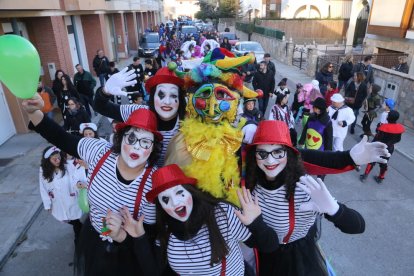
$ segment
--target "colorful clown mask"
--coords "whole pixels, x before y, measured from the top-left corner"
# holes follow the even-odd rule
[[[236,115],[237,109],[238,104],[240,99],[240,94],[219,83],[206,83],[199,87],[194,93],[190,95],[190,102],[196,113],[205,121],[211,123],[217,123],[226,120],[230,122],[234,121]]]

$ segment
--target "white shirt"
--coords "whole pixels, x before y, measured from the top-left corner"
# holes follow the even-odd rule
[[[82,215],[82,212],[78,205],[77,198],[77,191],[76,184],[79,180],[75,174],[65,168],[66,172],[63,176],[61,171],[55,173],[52,181],[50,182],[44,178],[42,169],[40,167],[39,174],[39,180],[40,192],[44,207],[47,210],[51,209],[53,217],[60,221],[66,221],[79,219]]]
[[[380,122],[381,124],[385,124],[389,122],[387,120],[389,112],[390,111],[385,111],[381,113]]]
[[[348,126],[352,124],[355,120],[355,116],[353,111],[350,107],[346,106],[339,108],[337,119],[335,120],[332,118],[333,114],[337,111],[332,106],[328,106],[328,114],[332,121],[333,133],[333,137],[336,137],[345,138],[347,134],[348,128]],[[347,125],[344,127],[340,126],[338,122],[343,122],[341,121],[346,121]]]

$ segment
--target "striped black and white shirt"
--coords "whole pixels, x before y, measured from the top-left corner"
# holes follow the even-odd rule
[[[253,196],[258,196],[259,201],[259,205],[261,208],[263,219],[266,224],[275,230],[279,239],[279,243],[283,244],[283,238],[287,235],[289,228],[289,202],[285,199],[286,189],[284,185],[278,189],[274,190],[268,190],[258,184],[253,192]],[[290,243],[306,236],[310,228],[315,223],[316,213],[312,211],[303,211],[299,210],[299,206],[303,203],[310,201],[310,196],[299,188],[296,186],[294,199],[295,211],[295,223],[294,230],[289,240]]]
[[[172,234],[170,236],[167,249],[168,261],[171,268],[181,276],[187,275],[208,276],[219,276],[221,272],[222,266],[221,262],[214,264],[211,268],[210,264],[211,256],[211,248],[209,238],[209,233],[205,224],[199,231],[196,236],[189,240],[185,241],[180,240]],[[239,241],[246,241],[251,235],[248,229],[240,221],[235,214],[233,206],[223,203],[219,203],[223,211],[216,207],[216,214],[217,224],[224,239],[227,243],[229,249],[229,253],[226,257],[226,271],[225,275],[233,276],[244,275],[244,267],[243,256],[239,245]]]
[[[144,171],[132,182],[128,185],[124,184],[118,180],[116,170],[117,159],[121,156],[117,154],[111,153],[96,175],[88,192],[88,200],[90,207],[90,216],[91,222],[96,231],[100,233],[102,226],[102,220],[107,214],[108,209],[117,212],[124,206],[128,207],[131,214],[134,210],[135,201],[139,185],[145,185],[143,191],[141,202],[139,209],[138,216],[145,215],[144,223],[149,224],[155,224],[155,205],[148,202],[145,196],[148,191],[152,188],[152,174],[157,168],[153,168],[145,183],[141,183],[144,174],[148,164],[145,167]],[[111,144],[107,142],[93,138],[82,138],[78,144],[78,154],[89,166],[88,182],[89,184],[91,174],[99,161],[110,148]]]
[[[161,153],[157,162],[157,166],[160,167],[164,166],[165,161],[165,157],[167,150],[167,148],[172,138],[178,133],[179,129],[179,119],[177,115],[177,120],[175,125],[173,129],[166,131],[161,131],[163,130],[158,131],[163,135],[162,145],[162,149]],[[121,105],[120,108],[121,115],[123,119],[123,121],[126,121],[129,117],[132,112],[136,110],[142,108],[146,108],[147,110],[149,106],[132,104],[133,105]]]

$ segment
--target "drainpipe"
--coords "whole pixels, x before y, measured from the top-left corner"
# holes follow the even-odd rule
[[[74,32],[75,43],[78,57],[79,63],[80,64],[83,66],[84,66],[82,59],[81,50],[80,52],[79,38],[77,32],[77,27],[75,22],[75,18],[74,15],[71,15],[70,17],[72,25]]]
[[[21,36],[20,31],[17,20],[16,18],[12,18],[11,24],[12,24],[13,33],[16,35],[17,35]]]
[[[114,41],[115,59],[117,63],[119,62],[118,51],[118,46],[117,35],[115,29],[114,15],[112,13],[110,17],[111,19],[111,24],[112,32],[114,37]]]

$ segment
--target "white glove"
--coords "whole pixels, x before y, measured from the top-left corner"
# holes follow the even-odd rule
[[[387,160],[380,157],[390,157],[391,155],[387,149],[387,145],[381,142],[377,142],[367,143],[368,138],[365,134],[361,141],[353,147],[350,151],[350,155],[356,165],[361,165],[370,163],[375,162],[387,164]]]
[[[315,211],[321,213],[325,213],[332,216],[339,210],[339,206],[336,200],[335,200],[327,189],[324,183],[320,178],[314,179],[311,176],[308,175],[300,177],[300,182],[297,182],[296,185],[305,192],[310,195],[311,198],[309,202],[304,203],[300,205],[299,209],[303,211]]]
[[[244,135],[243,139],[243,143],[248,144],[252,143],[254,135],[255,135],[257,128],[258,127],[254,124],[248,124],[242,128],[242,131]]]
[[[135,70],[133,70],[127,71],[129,67],[125,68],[119,72],[111,76],[105,84],[105,92],[115,96],[127,96],[127,92],[123,91],[122,92],[122,88],[136,84],[138,82],[134,79],[136,78]]]

